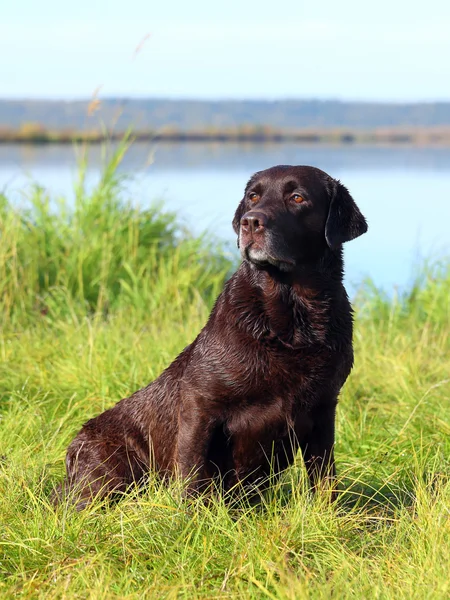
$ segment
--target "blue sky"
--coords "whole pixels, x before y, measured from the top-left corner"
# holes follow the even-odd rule
[[[127,0],[80,0],[63,3],[59,0],[3,0],[0,12],[0,97],[87,98],[101,85],[100,96],[234,98],[327,98],[405,101],[450,99],[450,2],[446,0],[412,1],[379,0],[375,3],[362,0],[258,0],[230,0],[220,3],[202,0],[183,1]],[[134,51],[148,34],[139,52]]]

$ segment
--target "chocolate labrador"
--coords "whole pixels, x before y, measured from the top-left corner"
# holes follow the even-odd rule
[[[214,480],[225,494],[233,489],[255,489],[294,461],[297,451],[301,449],[312,488],[326,478],[333,480],[335,476],[333,451],[335,411],[339,393],[351,370],[353,362],[352,333],[352,311],[343,283],[343,257],[342,244],[367,232],[366,221],[346,188],[323,171],[309,166],[276,166],[252,175],[232,222],[243,261],[218,298],[206,324],[197,337],[156,380],[85,424],[69,447],[66,461],[67,475],[64,490],[77,490],[78,508],[82,507],[93,498],[123,491],[134,482],[141,482],[152,470],[163,476],[178,475],[185,479],[188,493],[203,492]]]

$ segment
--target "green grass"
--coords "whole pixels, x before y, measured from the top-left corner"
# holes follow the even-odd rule
[[[62,479],[65,449],[83,422],[157,376],[200,329],[233,263],[222,249],[203,239],[195,239],[162,209],[138,210],[125,203],[115,168],[120,153],[106,166],[104,179],[90,195],[78,184],[74,210],[61,203],[56,211],[41,188],[32,191],[28,209],[14,210],[4,198],[0,214],[0,598],[390,598],[448,598],[450,594],[450,343],[450,262],[428,266],[411,291],[400,298],[388,299],[367,283],[356,300],[355,367],[342,393],[338,410],[336,455],[342,494],[334,506],[324,497],[310,498],[301,460],[288,471],[260,508],[226,509],[219,499],[209,503],[183,501],[179,482],[164,486],[153,480],[142,495],[132,492],[113,507],[97,504],[78,514],[65,503],[54,510],[48,498],[53,486]]]

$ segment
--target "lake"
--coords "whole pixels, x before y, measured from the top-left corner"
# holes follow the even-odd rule
[[[134,144],[128,153],[120,169],[132,177],[127,183],[126,194],[143,207],[156,200],[163,200],[167,208],[177,211],[184,222],[197,232],[205,230],[222,239],[235,242],[231,221],[246,183],[253,172],[278,164],[305,164],[319,167],[340,180],[347,186],[369,223],[369,233],[345,245],[346,281],[353,294],[360,281],[368,277],[388,292],[408,286],[423,258],[437,258],[450,255],[450,148],[394,148],[347,146],[331,147],[288,144],[270,145],[201,143],[161,144]],[[34,146],[0,145],[0,188],[17,203],[22,203],[33,181],[49,189],[52,196],[62,195],[71,197],[77,167],[75,151],[71,146]],[[99,177],[102,163],[101,147],[90,148],[87,183],[92,186]]]

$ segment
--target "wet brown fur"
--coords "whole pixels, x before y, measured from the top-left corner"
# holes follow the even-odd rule
[[[342,283],[343,268],[342,243],[364,233],[368,226],[345,187],[325,173],[312,167],[279,166],[255,174],[249,182],[243,199],[239,205],[233,223],[244,260],[218,298],[206,324],[197,337],[156,380],[85,424],[69,447],[66,460],[67,474],[64,491],[77,490],[78,506],[82,507],[94,497],[126,490],[131,483],[142,481],[149,472],[155,471],[164,476],[177,474],[187,479],[189,492],[201,491],[216,479],[224,492],[242,484],[251,488],[291,464],[299,448],[302,452],[312,485],[335,475],[333,451],[335,411],[339,392],[353,365],[351,306]]]

